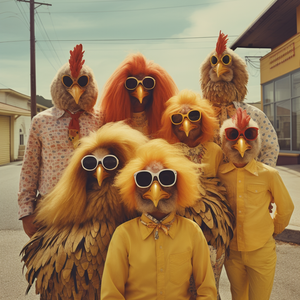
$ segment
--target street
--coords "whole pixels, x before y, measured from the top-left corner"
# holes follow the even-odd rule
[[[23,231],[21,221],[18,220],[17,213],[18,209],[17,200],[17,195],[21,162],[15,162],[8,165],[0,166],[0,243],[1,250],[0,267],[1,271],[0,276],[0,299],[7,300],[29,300],[40,299],[35,294],[35,286],[31,288],[29,295],[25,296],[25,291],[27,287],[27,283],[25,277],[22,273],[22,267],[21,258],[19,254],[22,247],[29,239]],[[294,244],[290,244],[277,241],[277,246],[276,250],[277,254],[277,264],[273,289],[270,300],[298,300],[300,293],[300,245]],[[285,167],[277,167],[290,193],[295,205],[295,210],[290,223],[292,228],[299,230],[300,226],[299,217],[300,201],[297,190],[299,190],[300,168],[292,166],[289,168]],[[225,270],[223,269],[220,282],[220,291],[222,300],[231,300],[229,285]]]

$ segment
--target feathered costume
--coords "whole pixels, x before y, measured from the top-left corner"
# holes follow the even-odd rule
[[[113,73],[105,85],[103,93],[101,97],[100,107],[104,114],[104,123],[125,120],[134,128],[139,130],[145,134],[152,135],[160,129],[160,122],[162,113],[164,109],[164,103],[178,92],[177,86],[169,74],[160,66],[152,61],[147,60],[141,53],[136,53],[128,56]],[[153,89],[144,92],[149,96],[143,96],[137,104],[144,105],[142,109],[138,112],[134,113],[134,108],[135,104],[131,101],[138,97],[132,91],[126,90],[125,83],[128,77],[140,77],[142,79],[149,76],[155,79],[155,85]],[[137,88],[141,88],[141,83],[139,83]]]
[[[219,286],[219,280],[224,262],[226,250],[229,249],[229,243],[233,236],[234,216],[226,198],[226,191],[224,187],[216,176],[219,165],[223,161],[223,156],[221,148],[213,142],[209,142],[212,138],[214,134],[214,130],[217,126],[212,107],[207,100],[201,99],[199,95],[191,91],[183,90],[176,96],[169,99],[166,104],[166,109],[162,117],[162,127],[158,135],[182,150],[187,157],[201,168],[202,175],[199,179],[199,186],[202,197],[194,206],[179,210],[179,214],[195,221],[201,228],[212,251],[211,259],[215,277],[217,290]],[[200,120],[194,121],[188,120],[193,116],[188,113],[197,111],[201,113]],[[181,124],[177,125],[172,124],[172,116],[178,117],[181,113],[183,115]]]
[[[80,145],[75,151],[66,170],[56,186],[41,202],[37,209],[36,222],[40,223],[40,229],[22,249],[23,260],[27,268],[26,277],[29,283],[28,291],[36,279],[36,293],[42,295],[43,299],[99,299],[102,274],[107,251],[112,234],[117,226],[136,215],[127,212],[126,207],[120,202],[118,190],[113,186],[114,177],[117,173],[135,153],[135,149],[147,141],[146,137],[122,122],[107,124],[94,133],[80,140]],[[86,156],[90,158],[94,154],[99,164],[95,172],[89,172],[83,169],[81,162]],[[110,158],[115,155],[119,164],[112,171],[104,170],[104,160],[106,156]]]
[[[219,37],[215,48],[204,61],[200,68],[200,81],[203,97],[209,100],[212,104],[219,122],[219,128],[223,122],[234,115],[238,107],[245,109],[252,119],[258,123],[262,136],[262,148],[258,157],[259,161],[275,167],[279,151],[278,141],[276,132],[267,116],[259,109],[251,105],[244,102],[247,92],[247,85],[249,77],[246,64],[234,51],[227,47],[228,36],[220,31]],[[215,142],[221,146],[219,131],[217,130],[215,134]]]

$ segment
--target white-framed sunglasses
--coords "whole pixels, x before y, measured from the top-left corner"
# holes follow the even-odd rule
[[[102,158],[103,159],[98,159],[93,155],[87,155],[83,157],[81,161],[82,168],[87,171],[94,171],[100,163],[102,164],[103,168],[110,171],[116,169],[119,164],[119,161],[117,157],[113,155],[107,155]]]

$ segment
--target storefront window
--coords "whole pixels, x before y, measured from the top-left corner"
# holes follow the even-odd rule
[[[275,101],[277,102],[282,100],[286,100],[290,98],[291,96],[290,77],[291,76],[287,76],[285,77],[275,81]]]
[[[300,151],[300,98],[296,98],[292,100],[292,150],[296,151]]]
[[[266,84],[263,89],[264,97],[264,102],[265,104],[274,102],[274,86],[273,81],[272,83]]]
[[[281,150],[290,150],[291,141],[290,140],[290,113],[291,115],[290,106],[290,100],[286,100],[288,101],[284,101],[277,103],[276,104],[276,126],[275,128],[277,133],[280,149]]]
[[[292,97],[299,97],[300,95],[300,72],[299,72],[292,74]]]
[[[266,115],[272,124],[275,129],[276,127],[274,123],[274,106],[273,104],[269,104],[264,106],[264,111]]]

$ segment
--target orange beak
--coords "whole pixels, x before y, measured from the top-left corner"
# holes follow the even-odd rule
[[[219,77],[223,74],[229,71],[227,67],[225,66],[220,62],[219,62],[215,68],[214,69],[214,70],[217,74],[218,78]]]
[[[172,195],[168,193],[163,190],[162,189],[159,183],[155,180],[152,184],[150,188],[147,192],[143,194],[143,196],[145,199],[149,199],[153,202],[155,207],[159,206],[158,205],[158,202],[162,199],[169,199]]]
[[[142,85],[138,85],[138,87],[132,92],[131,93],[132,96],[138,99],[141,104],[142,104],[144,98],[148,95],[149,95],[149,92],[148,91],[144,89]]]
[[[103,165],[99,165],[95,171],[93,175],[97,180],[98,181],[98,185],[101,186],[104,179],[108,177],[109,177],[110,174],[107,172],[106,171],[102,166]]]
[[[252,146],[247,143],[243,136],[241,136],[236,143],[231,147],[239,151],[240,154],[243,159],[244,155],[244,154],[247,150],[252,148]]]
[[[81,88],[78,84],[74,84],[70,89],[67,89],[67,90],[73,97],[76,103],[77,105],[81,96],[85,91],[85,90]]]
[[[187,137],[189,136],[190,131],[196,128],[198,126],[192,123],[187,119],[185,118],[183,122],[179,128],[179,130],[184,131]]]

